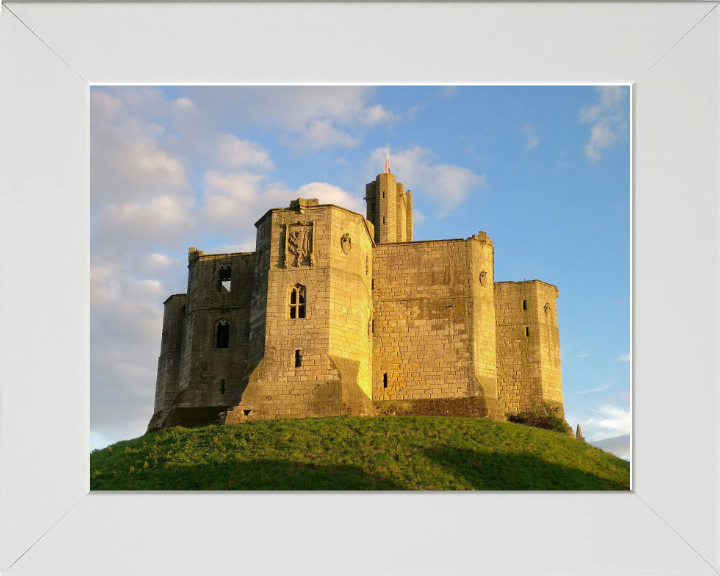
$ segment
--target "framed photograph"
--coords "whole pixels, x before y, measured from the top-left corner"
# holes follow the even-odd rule
[[[461,574],[716,574],[720,568],[718,447],[717,324],[718,113],[720,69],[717,3],[609,4],[301,4],[242,3],[212,4],[40,4],[15,2],[3,5],[0,15],[1,222],[2,446],[0,477],[0,569],[8,574],[71,573],[118,573],[240,574],[244,573]],[[632,85],[632,369],[632,492],[410,494],[406,493],[89,493],[90,409],[90,86],[131,85],[538,85]]]

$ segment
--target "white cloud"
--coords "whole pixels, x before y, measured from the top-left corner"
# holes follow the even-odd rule
[[[97,127],[93,132],[91,138],[91,191],[94,201],[111,199],[115,201],[135,199],[169,190],[177,190],[187,187],[186,172],[181,162],[161,146],[156,138],[148,134],[152,127],[142,126],[133,120],[118,127],[105,124]]]
[[[458,87],[456,86],[449,86],[441,89],[441,94],[446,98],[452,98],[456,96]]]
[[[260,144],[253,142],[244,140],[240,140],[235,136],[231,134],[224,134],[218,138],[217,147],[217,153],[219,161],[226,166],[234,168],[247,166],[254,167],[264,170],[274,170],[274,165],[267,152]]]
[[[317,198],[321,204],[334,204],[361,214],[365,213],[365,203],[361,198],[341,189],[340,187],[326,183],[318,182],[306,184],[297,189],[296,197],[313,198]]]
[[[585,437],[592,441],[601,440],[615,436],[631,433],[631,414],[629,409],[624,409],[608,403],[591,410],[593,416],[584,422],[580,422]]]
[[[618,360],[622,362],[629,362],[631,358],[631,356],[628,352],[628,354],[623,354],[619,356]]]
[[[288,206],[290,201],[299,197],[310,199],[317,198],[321,204],[333,204],[364,214],[364,203],[362,198],[329,183],[315,182],[305,184],[296,189],[287,188],[283,183],[266,183],[267,176],[245,173],[230,173],[226,174],[211,170],[205,174],[205,188],[203,198],[203,208],[199,216],[202,227],[211,228],[220,233],[237,234],[237,230],[254,230],[253,223],[269,209]]]
[[[425,214],[413,207],[413,215],[412,213],[413,219],[413,226],[420,225],[421,225],[425,222],[426,218],[427,218]]]
[[[391,123],[398,119],[393,113],[381,105],[376,105],[368,108],[365,108],[359,116],[361,121],[365,124],[369,125],[373,125],[381,123]]]
[[[179,98],[174,101],[175,106],[179,109],[181,110],[185,110],[192,109],[194,106],[193,101],[187,98]]]
[[[590,356],[590,353],[588,352],[584,352],[576,355],[576,358],[580,359],[585,358]]]
[[[521,131],[526,138],[526,149],[531,150],[537,147],[539,143],[539,139],[536,133],[536,128],[531,122],[527,122],[521,129]]]
[[[123,111],[124,107],[122,100],[105,92],[99,91],[92,91],[90,98],[91,116],[94,122],[106,122],[111,120],[119,115]]]
[[[346,147],[356,147],[366,128],[396,121],[400,118],[391,111],[380,105],[371,102],[374,92],[374,88],[359,86],[300,86],[274,87],[242,87],[225,89],[221,98],[217,92],[205,87],[193,87],[186,91],[192,95],[196,106],[206,111],[206,123],[219,125],[231,119],[241,124],[250,123],[280,129],[279,142],[297,149],[319,149],[337,146]]]
[[[156,373],[163,313],[162,301],[170,294],[181,290],[180,286],[157,279],[130,280],[131,268],[93,254],[91,264],[91,423],[95,433],[110,441],[134,437],[144,433],[154,401],[153,383]]]
[[[301,135],[299,139],[282,138],[281,142],[297,149],[310,148],[314,149],[327,148],[335,146],[354,147],[358,145],[360,140],[346,132],[337,128],[330,119],[317,119],[308,123]]]
[[[391,167],[398,180],[404,184],[406,190],[410,189],[414,194],[423,193],[439,205],[438,217],[447,216],[450,211],[462,202],[471,191],[488,186],[486,175],[477,175],[469,169],[460,166],[434,163],[435,156],[430,149],[417,146],[410,149],[391,152]],[[386,154],[386,148],[377,148],[372,152],[366,168],[366,178],[371,179],[375,177],[384,165]]]
[[[411,120],[415,120],[420,109],[420,105],[415,105],[410,108],[406,113],[407,118]]]
[[[613,381],[609,382],[594,388],[578,391],[577,390],[577,394],[583,394],[599,392],[606,390],[611,386],[613,385]]]
[[[588,443],[625,460],[630,460],[630,434],[625,434],[619,436],[608,438],[601,440],[589,442]]]
[[[222,244],[204,249],[205,254],[226,254],[231,253],[252,252],[256,249],[254,243],[247,242],[242,244]]]
[[[628,127],[627,110],[627,88],[618,86],[605,86],[596,88],[598,95],[597,103],[592,106],[581,108],[579,115],[580,122],[584,124],[591,124],[590,133],[590,139],[585,146],[585,152],[588,159],[594,162],[601,160],[603,150],[609,148],[617,142],[626,136]]]

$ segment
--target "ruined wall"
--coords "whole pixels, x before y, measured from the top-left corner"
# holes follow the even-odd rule
[[[354,394],[352,385],[360,392],[364,386],[366,398],[370,402],[370,347],[366,336],[371,306],[370,289],[371,239],[363,217],[332,205],[319,206],[317,200],[300,199],[284,210],[273,210],[264,221],[271,225],[262,228],[268,236],[261,238],[258,226],[258,245],[268,246],[271,257],[268,262],[264,328],[264,352],[262,360],[249,378],[242,400],[228,415],[228,421],[241,421],[245,418],[317,415],[327,413],[343,413],[343,404],[363,402],[358,395],[345,402],[342,395]],[[299,309],[300,290],[305,291],[302,316]],[[297,307],[293,303],[293,288],[297,290]]]
[[[254,281],[255,253],[205,255],[200,252],[191,253],[184,341],[180,387],[181,394],[177,403],[179,407],[188,407],[230,405],[235,397],[239,396],[241,382],[247,371],[249,344],[250,307]],[[218,341],[218,331],[225,325],[228,335],[226,344]]]
[[[500,400],[506,412],[517,412],[529,407],[531,397],[562,404],[559,339],[555,304],[558,292],[556,287],[537,280],[519,282],[499,282],[494,284],[497,325],[497,345],[498,389]]]
[[[158,364],[154,412],[157,413],[170,407],[178,391],[180,371],[183,328],[187,298],[186,294],[178,294],[169,297],[164,303],[164,311],[161,341],[161,349]]]
[[[494,348],[494,312],[492,308],[492,284],[482,286],[474,277],[477,269],[492,269],[492,243],[471,239],[404,243],[375,246],[374,271],[373,399],[377,401],[413,399],[450,398],[483,395],[495,396],[495,369],[491,359]]]

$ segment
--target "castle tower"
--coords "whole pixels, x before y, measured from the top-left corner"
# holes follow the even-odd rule
[[[403,184],[396,182],[395,176],[390,171],[378,175],[375,181],[366,184],[367,219],[375,226],[375,243],[391,243],[412,241],[413,234],[412,225],[412,197],[410,191],[405,192]]]
[[[243,380],[241,400],[227,411],[225,423],[237,423],[260,418],[295,417],[333,415],[365,415],[374,413],[371,384],[372,364],[372,231],[360,214],[332,205],[320,205],[318,200],[300,198],[291,202],[289,208],[269,210],[257,223],[257,254],[253,297],[250,316],[249,337],[251,369]]]
[[[506,412],[514,413],[529,408],[533,398],[553,404],[559,407],[563,407],[559,335],[557,324],[556,301],[559,295],[558,289],[554,286],[538,280],[519,282],[495,282],[494,291],[497,327],[496,331],[498,396]]]

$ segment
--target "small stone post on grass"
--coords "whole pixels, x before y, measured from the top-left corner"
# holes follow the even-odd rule
[[[581,428],[579,424],[577,425],[576,438],[576,439],[580,441],[585,442],[585,440],[582,434]]]

